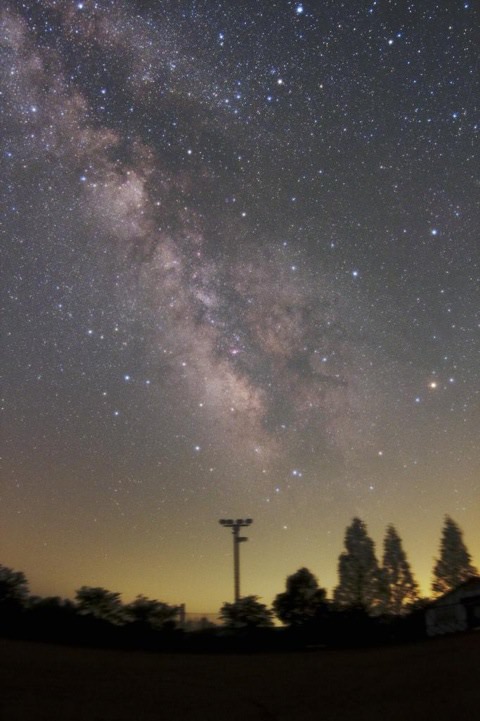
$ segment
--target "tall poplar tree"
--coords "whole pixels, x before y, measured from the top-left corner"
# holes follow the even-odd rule
[[[345,537],[345,551],[339,556],[338,569],[339,582],[334,592],[334,601],[340,608],[362,608],[371,614],[381,611],[382,604],[380,582],[380,573],[375,553],[374,542],[368,535],[365,523],[360,518],[354,518],[346,530]]]
[[[394,526],[390,524],[387,529],[384,541],[384,550],[381,577],[383,610],[387,613],[399,615],[405,612],[418,598],[418,587],[414,579],[400,538]]]
[[[469,578],[478,575],[478,570],[471,564],[471,557],[463,541],[463,535],[459,526],[448,516],[446,516],[443,528],[440,549],[440,558],[436,560],[433,572],[432,590],[436,596],[441,595],[451,590]]]

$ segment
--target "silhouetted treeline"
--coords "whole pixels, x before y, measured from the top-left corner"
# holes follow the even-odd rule
[[[202,630],[185,632],[174,620],[157,629],[143,621],[128,620],[121,624],[89,614],[82,614],[74,602],[54,597],[50,598],[30,598],[26,603],[0,608],[0,635],[11,638],[61,644],[134,650],[181,652],[250,652],[256,650],[297,650],[311,647],[362,646],[418,639],[425,636],[423,613],[417,611],[406,616],[389,618],[371,617],[362,609],[339,610],[331,603],[326,603],[320,615],[309,619],[304,623],[275,628],[272,622],[273,612],[268,613],[268,624],[259,625],[253,617],[251,624],[243,624],[241,619],[237,626],[231,626],[226,618],[223,626],[212,626]],[[255,596],[240,600],[242,609],[255,601]]]
[[[28,581],[22,572],[0,566],[0,635],[12,638],[91,646],[104,646],[129,649],[196,651],[284,650],[324,646],[362,646],[425,638],[424,608],[430,600],[419,598],[418,589],[396,529],[390,525],[386,533],[381,564],[376,558],[374,544],[363,521],[355,517],[345,532],[345,547],[339,558],[338,571],[339,579],[331,600],[310,569],[301,568],[286,579],[285,590],[277,595],[270,609],[254,595],[241,598],[235,603],[225,603],[219,613],[224,625],[186,631],[182,617],[182,608],[139,595],[129,604],[122,604],[120,594],[100,587],[83,586],[77,590],[74,601],[54,597],[42,598],[29,595]],[[460,527],[447,515],[442,533],[439,558],[434,562],[432,590],[438,597],[478,573],[464,544]],[[275,628],[275,616],[284,626]]]

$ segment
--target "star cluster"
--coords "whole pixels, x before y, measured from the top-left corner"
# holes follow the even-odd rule
[[[6,1],[1,10],[2,231],[6,250],[2,275],[5,351],[3,525],[8,530],[7,561],[28,571],[39,589],[70,594],[75,583],[90,582],[212,607],[224,600],[228,578],[205,590],[200,579],[228,561],[227,548],[219,557],[216,518],[247,513],[259,521],[256,543],[272,572],[266,581],[264,564],[250,560],[252,592],[268,596],[279,590],[285,575],[306,563],[331,586],[343,530],[353,514],[361,513],[377,535],[390,520],[403,529],[425,588],[443,513],[456,514],[469,532],[480,507],[480,270],[477,153],[478,121],[474,6],[469,3],[314,2],[164,2],[89,0]]]

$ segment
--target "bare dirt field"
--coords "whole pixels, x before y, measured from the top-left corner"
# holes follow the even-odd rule
[[[83,649],[13,641],[0,640],[0,721],[151,721],[155,720],[250,721],[313,720],[344,721],[459,721],[476,718],[480,704],[480,632],[397,647],[355,650],[323,650],[299,653],[243,655],[182,655]]]

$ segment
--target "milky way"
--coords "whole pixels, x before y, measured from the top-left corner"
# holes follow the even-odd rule
[[[264,522],[270,529],[313,528],[306,508],[322,500],[330,530],[358,511],[379,525],[401,506],[399,525],[419,498],[421,513],[462,513],[467,524],[479,498],[479,258],[474,139],[478,131],[474,84],[474,12],[467,2],[399,9],[380,2],[303,4],[96,2],[6,2],[2,8],[2,202],[7,251],[4,280],[7,505],[22,517],[36,500],[45,508],[39,520],[29,515],[23,526],[49,541],[51,516],[69,517],[71,503],[85,521],[102,514],[114,528],[126,523],[150,538],[157,521],[192,526],[177,506],[206,518],[276,506]]]

